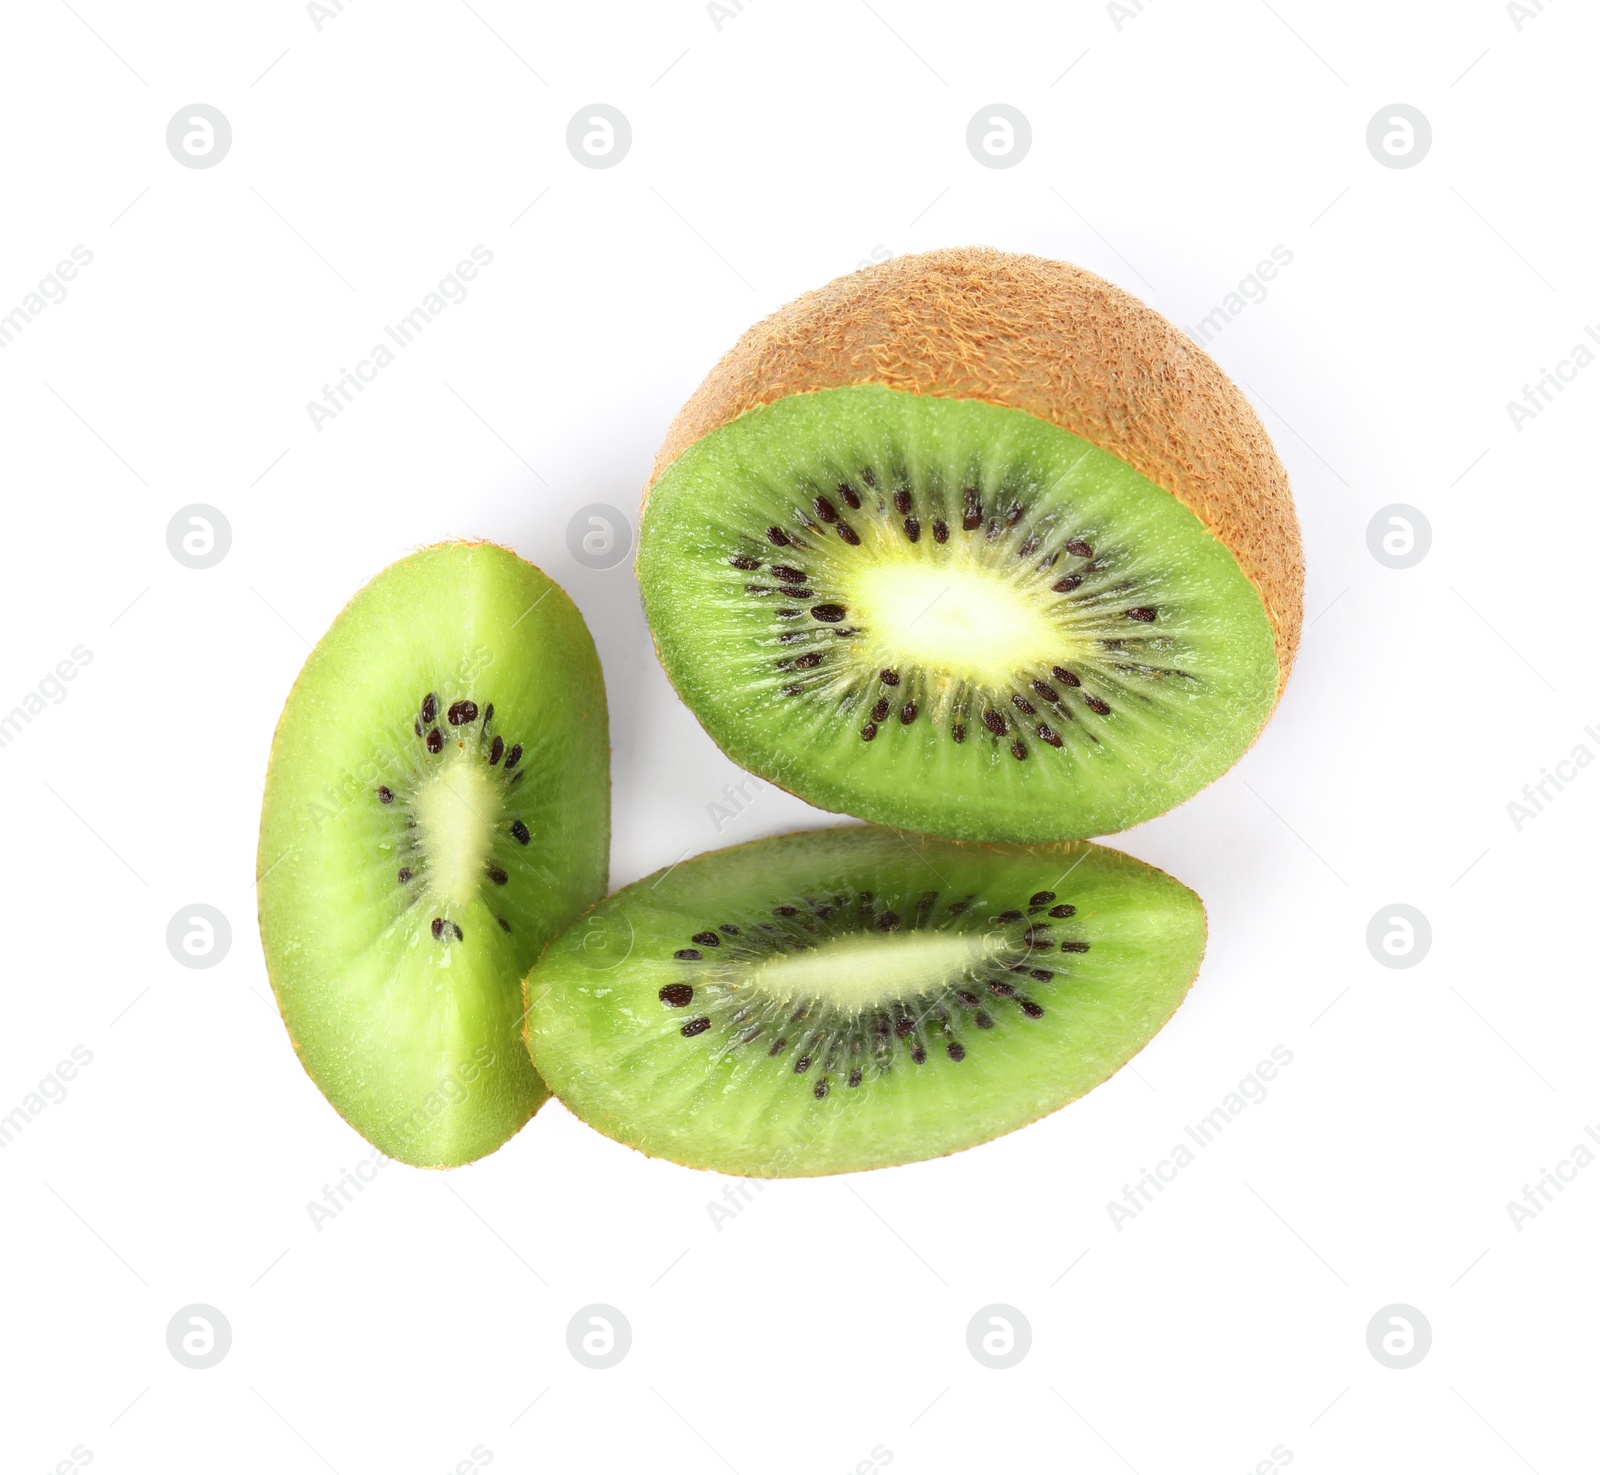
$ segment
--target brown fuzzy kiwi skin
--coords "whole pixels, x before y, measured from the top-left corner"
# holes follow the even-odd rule
[[[644,494],[679,455],[699,438],[750,410],[792,394],[857,384],[874,384],[922,395],[977,400],[1027,411],[1107,450],[1177,498],[1225,545],[1256,588],[1274,630],[1281,696],[1298,646],[1302,617],[1304,571],[1299,529],[1286,474],[1253,408],[1213,360],[1160,315],[1099,276],[1064,262],[972,246],[901,257],[843,276],[798,298],[747,331],[714,368],[678,414],[656,459]]]

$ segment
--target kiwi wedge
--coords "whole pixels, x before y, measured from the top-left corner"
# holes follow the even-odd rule
[[[710,375],[673,424],[645,494],[637,563],[647,616],[667,675],[714,739],[734,760],[819,806],[910,829],[974,839],[1040,842],[1115,832],[1170,809],[1229,768],[1252,744],[1282,693],[1299,635],[1302,583],[1299,534],[1285,474],[1250,406],[1205,353],[1149,309],[1096,276],[1062,263],[980,249],[901,258],[837,280],[751,329]]]
[[[549,939],[606,889],[609,836],[609,753],[605,694],[597,655],[582,617],[560,587],[505,547],[458,541],[427,548],[381,572],[348,604],[312,652],[291,691],[273,741],[263,806],[258,858],[260,926],[269,976],[292,1041],[309,1076],[351,1125],[384,1153],[413,1165],[451,1167],[500,1147],[549,1095],[520,1041],[521,980]]]
[[[561,1101],[601,1133],[656,1157],[742,1176],[807,1176],[894,1165],[948,1154],[1023,1126],[1088,1092],[1141,1050],[1175,1011],[1195,977],[1205,945],[1205,919],[1198,897],[1161,871],[1117,851],[1084,841],[1032,847],[918,838],[876,827],[846,827],[781,836],[702,855],[645,878],[606,899],[552,943],[526,981],[526,1039],[535,1064]]]

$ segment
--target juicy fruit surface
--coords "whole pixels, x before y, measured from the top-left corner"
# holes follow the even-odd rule
[[[848,827],[786,836],[702,855],[625,888],[601,903],[552,944],[526,981],[528,1046],[551,1088],[581,1119],[623,1143],[682,1164],[749,1176],[802,1176],[870,1168],[940,1156],[1015,1129],[1067,1103],[1109,1077],[1148,1042],[1177,1008],[1197,972],[1206,936],[1199,898],[1167,875],[1119,852],[1085,842],[1045,846],[986,846],[908,836],[875,827]]]
[[[1186,800],[1243,754],[1271,713],[1279,680],[1273,629],[1257,592],[1230,553],[1185,506],[1111,454],[1028,413],[988,404],[855,386],[789,396],[748,413],[697,440],[655,482],[643,513],[638,564],[647,614],[670,679],[716,740],[735,760],[820,806],[907,828],[978,839],[1045,840],[1113,833]]]
[[[263,810],[258,866],[261,929],[269,973],[287,1027],[308,1073],[345,1118],[381,1150],[405,1162],[436,1167],[467,1162],[496,1148],[521,1127],[548,1095],[520,1042],[520,980],[549,938],[605,889],[609,828],[608,731],[601,669],[582,617],[559,587],[507,549],[459,542],[430,548],[384,570],[354,598],[313,651],[291,693],[275,736]]]

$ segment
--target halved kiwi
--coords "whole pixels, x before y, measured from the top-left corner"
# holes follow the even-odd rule
[[[840,279],[754,327],[716,368],[679,416],[657,461],[642,515],[637,565],[647,614],[667,675],[719,745],[738,762],[820,806],[912,829],[978,839],[1047,840],[1115,832],[1179,804],[1229,767],[1253,742],[1281,693],[1298,639],[1302,580],[1298,532],[1285,475],[1252,409],[1209,358],[1150,309],[1095,276],[1062,263],[969,249],[899,259]]]
[[[261,932],[271,984],[301,1063],[338,1112],[388,1155],[419,1166],[450,1166],[490,1153],[519,1129],[548,1096],[520,1041],[520,981],[546,942],[606,888],[609,836],[609,758],[606,703],[598,659],[582,617],[559,586],[504,547],[459,541],[426,549],[384,570],[354,597],[314,649],[288,697],[273,743],[262,814],[258,864]]]
[[[1199,898],[1167,875],[1128,856],[1091,843],[990,846],[908,836],[874,826],[791,834],[702,855],[629,885],[590,911],[549,947],[525,983],[528,1050],[553,1091],[582,1119],[617,1141],[682,1164],[748,1176],[803,1176],[877,1167],[943,1155],[987,1140],[1052,1112],[1102,1082],[1142,1049],[1178,1007],[1197,972],[1206,935]]]

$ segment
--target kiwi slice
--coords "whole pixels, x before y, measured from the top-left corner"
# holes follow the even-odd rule
[[[456,542],[430,547],[384,570],[354,597],[311,653],[289,696],[273,742],[264,799],[258,859],[260,924],[270,981],[302,1065],[335,1108],[366,1138],[391,1157],[422,1166],[460,1165],[494,1150],[518,1130],[548,1096],[520,1041],[520,981],[549,939],[606,889],[609,836],[608,731],[602,672],[583,618],[559,586],[509,550],[492,544]]]
[[[1200,350],[1149,309],[1096,277],[1064,264],[973,249],[904,258],[843,278],[752,329],[709,377],[675,422],[646,493],[637,561],[646,610],[667,675],[719,745],[738,762],[818,805],[901,827],[974,839],[1049,840],[1116,832],[1184,801],[1241,757],[1272,713],[1298,641],[1302,580],[1297,523],[1283,470],[1247,402]]]
[[[1178,1007],[1197,972],[1206,935],[1199,898],[1169,876],[1120,852],[1086,842],[1029,847],[915,838],[877,827],[847,827],[788,835],[705,854],[641,880],[609,897],[553,943],[525,982],[528,1047],[550,1088],[582,1119],[620,1142],[678,1163],[746,1176],[807,1176],[905,1163],[961,1150],[1029,1123],[1092,1089],[1142,1049]]]

